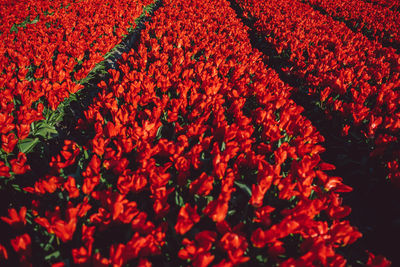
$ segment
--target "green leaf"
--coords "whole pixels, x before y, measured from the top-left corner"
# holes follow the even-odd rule
[[[256,256],[256,260],[259,262],[266,263],[267,261],[265,256],[260,254]]]
[[[63,117],[64,114],[61,112],[57,112],[58,111],[54,112],[48,112],[48,114],[46,116],[46,121],[47,121],[51,124],[53,125],[54,124],[61,121]]]
[[[30,22],[32,24],[33,24],[37,23],[39,20],[39,15],[38,15],[34,18],[35,19]]]
[[[161,125],[158,129],[156,135],[156,140],[157,140],[161,139],[162,135],[162,131],[163,125]]]
[[[16,24],[13,24],[13,25],[10,30],[10,33],[14,32],[18,33],[18,28]]]
[[[236,210],[229,210],[227,214],[230,216],[235,214],[236,212]]]
[[[185,205],[183,204],[185,204],[183,199],[182,196],[181,197],[177,191],[175,191],[175,203],[179,206],[181,207]]]
[[[27,153],[31,152],[36,145],[39,141],[39,138],[35,137],[37,138],[27,138],[18,142],[18,147],[20,151],[26,154]]]
[[[53,250],[53,245],[52,247],[51,243],[47,243],[49,244],[44,245],[44,249],[46,252],[51,250],[52,248]]]
[[[10,185],[18,192],[22,192],[22,191],[19,185],[15,184]]]
[[[56,251],[52,253],[46,256],[45,255],[45,260],[47,261],[51,259],[52,258],[58,258],[60,255],[60,251]]]
[[[226,148],[226,143],[224,142],[222,142],[220,151],[223,152]]]
[[[84,149],[84,158],[85,160],[89,159],[89,155],[87,150]]]
[[[235,181],[234,184],[244,191],[251,197],[252,195],[251,189],[245,184]]]
[[[36,136],[41,136],[46,139],[51,137],[51,135],[55,135],[58,134],[58,133],[54,126],[46,125],[41,125],[41,128],[39,125],[39,129],[33,134]]]

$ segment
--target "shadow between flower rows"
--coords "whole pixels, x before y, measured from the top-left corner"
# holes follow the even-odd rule
[[[344,204],[351,207],[352,211],[348,218],[352,225],[356,226],[363,235],[357,242],[342,251],[352,266],[361,265],[360,258],[364,257],[366,250],[386,256],[397,267],[400,263],[400,256],[395,245],[400,238],[400,193],[385,178],[385,170],[381,164],[369,156],[370,150],[368,145],[360,141],[360,136],[349,135],[345,137],[341,136],[341,122],[339,114],[334,115],[332,119],[328,120],[323,111],[317,104],[318,98],[309,94],[307,82],[303,79],[294,75],[288,74],[281,69],[294,67],[288,60],[289,55],[279,54],[272,43],[267,42],[263,35],[254,28],[255,19],[243,17],[243,11],[234,0],[229,0],[237,15],[248,28],[248,32],[251,44],[266,56],[265,63],[279,74],[280,79],[297,90],[293,92],[291,97],[296,103],[304,108],[303,115],[308,118],[317,129],[325,138],[324,146],[326,150],[321,156],[322,160],[336,165],[336,170],[331,171],[330,175],[342,177],[345,184],[352,187],[353,191],[343,195]]]

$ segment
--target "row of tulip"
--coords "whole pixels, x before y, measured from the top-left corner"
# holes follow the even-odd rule
[[[320,144],[324,139],[301,113],[303,109],[289,99],[292,88],[283,83],[275,72],[264,65],[262,54],[251,47],[246,28],[237,17],[226,0],[186,1],[167,1],[155,12],[152,22],[146,24],[138,48],[122,55],[117,69],[109,69],[111,78],[99,82],[100,92],[78,123],[78,131],[91,139],[83,146],[66,139],[62,152],[50,161],[51,171],[24,189],[33,202],[26,206],[14,206],[1,218],[11,239],[0,246],[3,259],[16,260],[28,265],[44,254],[48,264],[64,266],[68,263],[97,266],[135,264],[139,266],[170,264],[201,266],[233,266],[243,263],[286,266],[345,265],[347,260],[337,251],[356,241],[362,235],[344,219],[350,212],[350,208],[342,205],[340,194],[352,190],[338,178],[329,176],[326,171],[334,169],[332,165],[322,162],[319,155],[324,149]],[[383,260],[370,254],[368,263]],[[33,240],[42,245],[33,246]]]
[[[17,27],[23,27],[26,23],[31,23],[39,18],[38,17],[44,14],[49,14],[54,13],[55,8],[62,8],[63,6],[61,0],[53,1],[37,0],[39,1],[29,0],[22,1],[12,0],[2,0],[0,3],[0,33],[4,33],[17,30]],[[14,11],[16,12],[9,12]]]
[[[396,0],[366,0],[364,1],[368,2],[384,7],[386,7],[394,11],[400,12],[400,3]]]
[[[386,166],[389,178],[396,184],[400,184],[399,159],[399,148],[400,112],[398,108],[400,104],[400,56],[391,48],[384,47],[378,42],[368,40],[363,34],[352,32],[343,22],[334,21],[330,16],[325,16],[308,5],[299,1],[285,1],[271,0],[262,2],[251,0],[238,0],[239,4],[244,11],[246,16],[251,16],[256,20],[255,27],[260,32],[267,42],[272,43],[275,48],[293,66],[283,69],[287,74],[302,79],[307,87],[309,94],[319,96],[320,101],[319,105],[325,110],[328,119],[338,113],[342,119],[343,135],[347,135],[351,131],[363,134],[362,141],[370,145],[372,151],[371,156],[379,156]]]
[[[395,47],[400,48],[400,29],[399,25],[400,19],[400,12],[393,11],[387,8],[377,6],[371,3],[360,1],[353,1],[349,0],[339,1],[317,0],[307,0],[306,2],[323,10],[334,18],[345,22],[353,29],[361,32],[385,44]]]
[[[86,77],[96,64],[103,60],[106,53],[121,41],[123,36],[128,33],[128,29],[135,26],[135,19],[142,15],[143,7],[153,2],[149,0],[112,1],[87,1],[60,1],[21,1],[15,5],[21,8],[10,8],[8,4],[2,5],[0,13],[12,22],[5,21],[1,26],[0,45],[0,128],[1,141],[0,160],[0,176],[9,177],[24,173],[30,168],[26,163],[26,153],[42,139],[56,133],[52,119],[54,111],[63,100],[84,87],[78,82]]]

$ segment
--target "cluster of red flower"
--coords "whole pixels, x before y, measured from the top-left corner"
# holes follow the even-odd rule
[[[345,21],[345,22],[350,24],[353,29],[366,32],[377,40],[391,45],[399,47],[400,43],[400,29],[399,25],[400,19],[400,12],[394,11],[388,8],[382,7],[378,7],[374,4],[361,1],[353,1],[349,0],[339,1],[317,0],[306,0],[311,4],[321,8],[334,18]]]
[[[61,5],[63,1],[50,1],[40,0],[36,1],[30,0],[21,1],[15,0],[1,0],[0,3],[1,6],[0,11],[0,30],[3,34],[13,28],[14,24],[18,25],[22,25],[28,22],[29,18],[33,20],[35,18],[41,14],[41,13],[46,12],[46,14],[54,12],[54,8]],[[10,12],[12,10],[15,12]]]
[[[324,149],[320,144],[324,139],[301,113],[303,109],[289,99],[291,88],[284,84],[275,72],[264,65],[262,54],[251,47],[246,28],[237,17],[227,1],[208,0],[204,1],[165,1],[164,6],[155,12],[152,23],[147,23],[138,48],[123,55],[117,69],[109,70],[111,78],[98,84],[102,91],[85,112],[85,118],[79,122],[79,129],[93,138],[87,145],[81,146],[66,140],[62,152],[51,160],[52,171],[24,190],[35,196],[30,207],[13,208],[2,219],[20,232],[9,242],[22,263],[31,263],[32,257],[31,235],[49,243],[55,252],[62,246],[54,241],[54,235],[60,243],[69,243],[70,251],[62,251],[50,261],[61,267],[70,256],[75,264],[110,265],[119,266],[133,261],[142,266],[149,266],[161,255],[164,262],[175,259],[189,262],[195,266],[231,266],[250,261],[276,263],[285,266],[346,265],[346,259],[336,250],[356,241],[362,235],[344,219],[351,209],[343,205],[339,193],[352,191],[338,177],[330,177],[325,171],[335,169],[332,165],[322,162],[319,155]],[[119,229],[126,229],[121,234],[105,240],[106,233],[116,233]],[[3,257],[7,257],[7,249],[1,245]],[[58,201],[50,202],[53,196]]]
[[[390,8],[391,10],[400,12],[400,2],[396,0],[366,0],[366,2],[368,2],[385,7]]]
[[[339,178],[328,174],[336,167],[321,160],[323,137],[302,113],[303,109],[290,99],[293,88],[284,83],[274,71],[264,64],[265,56],[251,46],[247,30],[226,0],[165,0],[142,32],[138,46],[122,56],[115,68],[108,70],[110,78],[98,82],[99,91],[77,124],[77,131],[90,139],[84,146],[66,139],[60,153],[49,160],[50,171],[24,188],[26,200],[20,205],[12,203],[5,215],[1,213],[0,224],[10,238],[0,240],[0,262],[60,266],[76,265],[107,266],[167,264],[202,266],[235,266],[242,263],[287,266],[346,266],[347,260],[341,251],[361,237],[361,233],[345,219],[352,209],[342,204],[341,194],[353,190]],[[11,18],[15,21],[0,37],[13,43],[0,49],[5,68],[0,78],[1,95],[0,132],[2,136],[2,153],[15,153],[17,140],[27,136],[32,122],[40,120],[44,109],[54,109],[66,97],[81,87],[74,81],[82,78],[123,35],[130,19],[137,17],[146,3],[107,1],[55,1]],[[400,127],[398,109],[399,93],[392,89],[398,87],[399,57],[393,51],[350,31],[341,24],[322,16],[307,5],[295,1],[271,0],[267,3],[250,0],[240,0],[240,5],[259,20],[256,25],[280,51],[291,49],[292,72],[310,82],[312,93],[319,94],[327,112],[340,111],[352,126],[361,128],[367,138],[397,142],[394,135]],[[29,172],[24,153],[0,165],[0,176]],[[391,263],[383,257],[368,252],[367,266],[386,266]],[[38,18],[35,25],[16,26],[27,15]],[[43,43],[44,47],[36,48],[20,41],[30,39]],[[387,166],[399,173],[397,158]],[[364,105],[364,100],[376,96],[375,105]],[[381,128],[389,133],[381,136]]]
[[[0,161],[0,175],[7,177],[17,174],[24,174],[29,168],[26,164],[26,155],[16,146],[18,142],[27,138],[31,131],[31,123],[44,119],[43,111],[47,109],[54,110],[63,100],[83,87],[78,81],[85,77],[96,64],[103,60],[103,56],[122,39],[123,34],[127,33],[128,28],[135,25],[134,21],[142,12],[144,6],[153,2],[149,0],[143,1],[72,1],[57,0],[53,1],[8,1],[0,6],[0,15],[1,19],[0,30],[0,115],[1,155],[5,154],[6,161]]]
[[[251,0],[240,0],[239,3],[248,16],[252,16],[257,20],[255,24],[259,32],[263,34],[267,41],[273,43],[279,53],[284,52],[290,54],[289,62],[294,66],[284,70],[295,76],[304,79],[309,89],[309,93],[319,96],[321,105],[325,110],[328,118],[334,113],[340,113],[343,119],[343,134],[347,136],[349,129],[364,133],[365,141],[374,146],[372,155],[387,158],[386,164],[390,179],[399,184],[400,180],[399,157],[399,150],[400,112],[398,108],[400,104],[400,56],[391,48],[386,48],[376,41],[370,41],[360,33],[353,33],[343,22],[334,21],[331,17],[323,15],[308,5],[299,1],[275,0],[262,2]]]

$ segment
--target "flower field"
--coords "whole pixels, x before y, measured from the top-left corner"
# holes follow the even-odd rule
[[[25,1],[0,1],[0,133],[1,137],[0,160],[0,264],[6,266],[385,266],[400,264],[397,241],[400,236],[400,61],[399,11],[397,1],[258,0],[156,0],[69,0]]]

